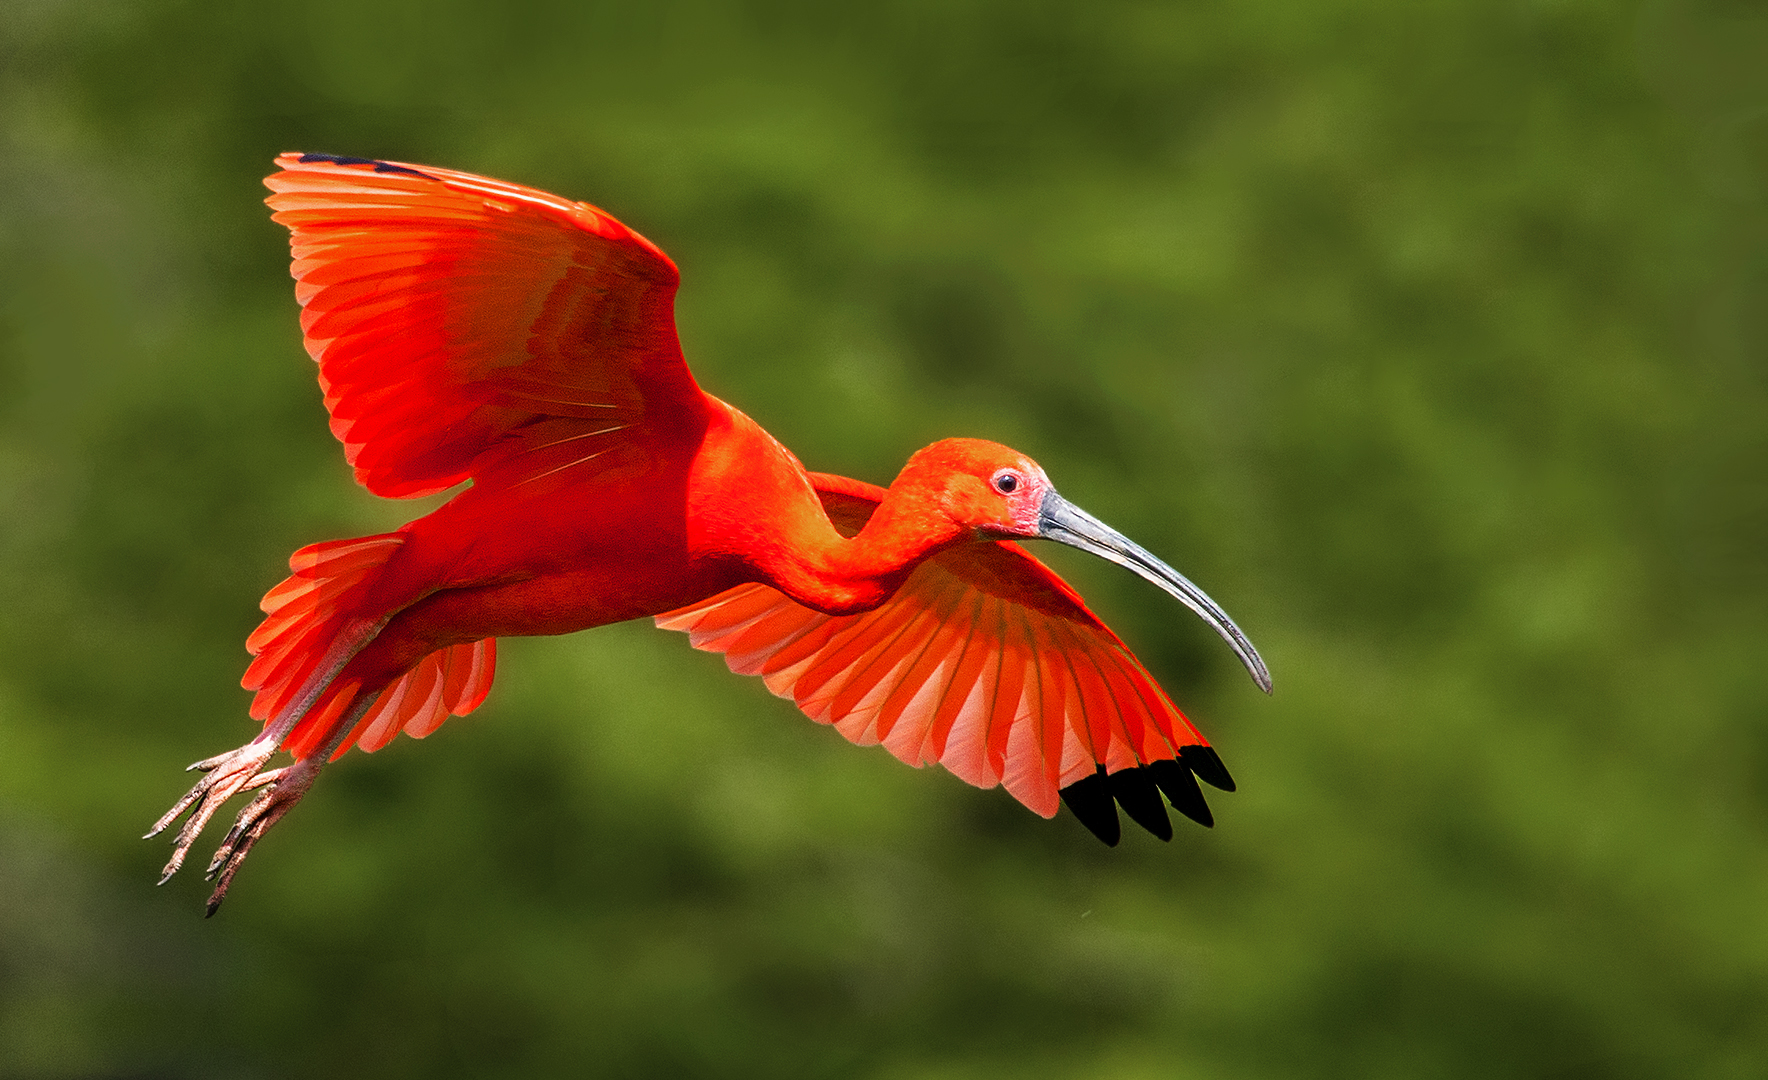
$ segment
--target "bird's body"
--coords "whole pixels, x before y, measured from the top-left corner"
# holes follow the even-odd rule
[[[371,687],[385,685],[423,657],[448,646],[496,637],[555,635],[665,613],[750,581],[767,581],[804,606],[832,615],[867,610],[886,600],[938,538],[925,531],[891,538],[883,551],[835,531],[803,466],[745,414],[707,394],[707,425],[686,446],[618,448],[597,472],[515,487],[470,487],[432,513],[406,524],[378,577],[374,592],[359,603],[354,613],[391,620],[338,676]]]
[[[491,637],[560,634],[667,611],[745,581],[719,552],[735,546],[703,518],[692,528],[694,494],[704,492],[703,459],[771,451],[770,440],[728,435],[738,424],[709,425],[698,441],[678,448],[620,447],[587,478],[569,474],[517,487],[470,487],[432,513],[403,526],[404,543],[386,565],[388,611],[400,611],[400,620],[376,639],[408,638],[420,656],[445,645]],[[801,480],[803,503],[816,504],[808,483]]]
[[[247,642],[256,659],[244,678],[265,731],[243,748],[197,764],[207,775],[156,825],[155,833],[189,810],[165,875],[169,877],[218,805],[237,791],[261,788],[215,856],[213,911],[252,844],[302,797],[324,763],[356,745],[377,750],[402,731],[420,737],[477,706],[491,687],[496,637],[566,633],[645,616],[680,631],[859,743],[881,743],[910,764],[937,762],[977,785],[1001,784],[1046,817],[1065,799],[1100,837],[1116,841],[1115,800],[1156,834],[1171,835],[1156,787],[1187,815],[1209,821],[1191,774],[1231,787],[1213,752],[1132,655],[1067,586],[1011,539],[1054,538],[1124,564],[1183,600],[1219,630],[1268,690],[1262,660],[1217,606],[1172,569],[1060,498],[1035,462],[997,443],[950,438],[915,453],[889,490],[807,470],[756,422],[698,387],[681,357],[672,322],[676,267],[654,246],[595,208],[469,174],[326,155],[283,155],[269,201],[291,232],[304,330],[338,434],[361,482],[380,495],[414,497],[473,481],[440,508],[390,534],[312,545],[291,558],[292,576],[265,597],[266,620]],[[276,749],[290,751],[294,765],[263,772]]]

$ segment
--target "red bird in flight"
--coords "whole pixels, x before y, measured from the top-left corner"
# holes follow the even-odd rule
[[[1204,826],[1213,822],[1195,779],[1233,790],[1219,757],[1122,642],[1061,579],[1014,540],[1053,539],[1128,567],[1190,607],[1226,640],[1264,691],[1272,685],[1259,653],[1217,604],[1168,565],[1060,496],[1036,462],[1005,446],[974,439],[943,439],[915,453],[888,489],[806,469],[744,413],[699,389],[681,354],[672,313],[679,272],[659,248],[597,208],[528,188],[449,170],[321,154],[283,154],[267,182],[275,220],[289,228],[305,346],[318,364],[325,404],[358,481],[378,496],[411,499],[472,482],[443,506],[391,533],[310,545],[290,557],[291,575],[262,599],[267,617],[246,642],[255,658],[243,680],[263,732],[248,745],[192,765],[205,775],[151,830],[155,836],[188,810],[161,882],[171,877],[217,808],[237,792],[256,790],[209,864],[212,915],[252,846],[304,796],[325,764],[356,746],[377,751],[402,731],[418,739],[480,705],[491,687],[497,636],[559,634],[645,616],[678,631],[859,745],[880,744],[909,765],[938,763],[978,787],[1000,785],[1045,818],[1063,802],[1108,845],[1119,838],[1116,805],[1163,840],[1172,832],[1161,797]],[[266,769],[278,748],[294,762]]]

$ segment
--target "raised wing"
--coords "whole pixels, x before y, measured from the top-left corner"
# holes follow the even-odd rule
[[[289,228],[306,347],[317,363],[333,433],[342,441],[359,482],[379,496],[414,497],[442,491],[466,479],[513,484],[583,464],[635,436],[693,432],[703,412],[702,396],[682,358],[672,317],[677,268],[656,246],[592,206],[520,186],[449,170],[327,155],[290,153],[276,159],[282,170],[266,178],[275,220]]]
[[[802,606],[767,585],[748,584],[655,618],[658,627],[687,632],[695,648],[723,653],[732,672],[761,676],[770,690],[859,745],[880,744],[908,765],[939,763],[974,786],[1001,785],[1040,816],[1051,817],[1063,801],[1107,844],[1119,838],[1114,799],[1139,823],[1166,840],[1172,833],[1159,791],[1186,815],[1207,825],[1213,821],[1192,773],[1228,791],[1234,786],[1215,753],[1129,650],[1057,575],[1017,544],[1004,541],[956,547],[923,562],[885,605],[861,614],[833,617]],[[811,474],[836,529],[851,537],[864,525],[884,494],[881,488],[840,477]]]

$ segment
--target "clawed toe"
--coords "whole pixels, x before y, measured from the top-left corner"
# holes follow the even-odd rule
[[[291,766],[255,777],[246,784],[247,788],[264,787],[263,791],[244,807],[216,852],[205,873],[205,880],[213,880],[217,883],[206,906],[206,916],[212,916],[220,906],[236,873],[253,847],[273,825],[300,801],[317,775],[318,767],[309,759]]]
[[[174,838],[172,854],[158,882],[163,885],[182,867],[191,846],[223,803],[237,793],[273,783],[285,770],[260,771],[276,749],[269,742],[255,742],[236,750],[194,763],[186,771],[202,771],[204,775],[144,836],[150,838],[162,832],[188,810],[189,816]]]

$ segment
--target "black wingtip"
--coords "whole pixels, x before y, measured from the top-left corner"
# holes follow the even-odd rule
[[[1155,782],[1174,808],[1191,820],[1207,828],[1212,828],[1214,824],[1213,815],[1190,769],[1179,760],[1160,760],[1152,763],[1146,767]]]
[[[1185,817],[1207,828],[1213,828],[1214,817],[1198,783],[1199,779],[1223,791],[1235,791],[1235,783],[1216,752],[1206,745],[1183,746],[1178,757],[1108,773],[1102,764],[1095,773],[1060,790],[1061,800],[1092,833],[1109,846],[1116,846],[1121,838],[1121,825],[1116,811],[1119,806],[1135,823],[1166,842],[1173,837],[1172,823],[1160,796]]]
[[[1182,747],[1179,760],[1201,780],[1221,790],[1231,792],[1236,791],[1236,784],[1217,753],[1211,746],[1197,744]]]
[[[1134,767],[1109,774],[1107,778],[1111,793],[1126,814],[1136,823],[1163,841],[1171,841],[1173,829],[1154,780],[1145,767]]]
[[[376,172],[404,174],[426,179],[436,178],[415,169],[378,160],[360,157],[319,153],[304,153],[298,159],[302,163],[324,162],[342,165],[373,165]]]
[[[1121,837],[1121,829],[1111,788],[1102,766],[1096,773],[1061,789],[1059,793],[1062,801],[1079,820],[1100,840],[1108,846],[1116,847]]]

